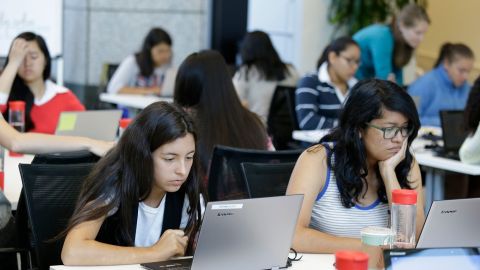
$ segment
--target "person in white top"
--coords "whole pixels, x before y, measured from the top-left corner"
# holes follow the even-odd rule
[[[122,61],[110,80],[107,87],[107,92],[114,94],[137,94],[146,95],[151,94],[169,96],[173,95],[173,83],[169,85],[163,84],[167,81],[175,78],[176,70],[171,66],[172,50],[172,40],[169,34],[164,30],[160,28],[152,28],[145,38],[141,50],[133,55],[130,55]]]
[[[196,158],[196,142],[197,138],[192,119],[181,107],[172,103],[156,102],[142,110],[123,133],[116,147],[97,163],[92,172],[86,180],[79,196],[79,201],[67,228],[59,237],[66,235],[61,257],[64,265],[105,265],[132,264],[159,261],[191,253],[203,210],[203,202],[200,197],[201,187]]]
[[[236,90],[243,104],[253,112],[260,116],[261,120],[266,124],[270,105],[275,89],[278,85],[285,86],[295,87],[299,75],[292,65],[289,65],[282,62],[269,37],[265,32],[259,31],[254,31],[246,34],[243,41],[240,49],[240,53],[242,64],[233,77],[233,82]]]
[[[466,128],[469,132],[469,136],[465,140],[462,145],[459,151],[460,161],[471,164],[480,164],[480,133],[479,129],[480,125],[480,75],[474,83],[471,89],[465,110],[465,122]]]

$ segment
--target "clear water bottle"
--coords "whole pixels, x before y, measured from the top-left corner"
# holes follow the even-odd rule
[[[25,102],[23,101],[11,101],[8,103],[9,111],[9,117],[8,121],[11,126],[15,129],[20,132],[24,132],[25,130]],[[8,155],[15,157],[22,156],[22,154],[10,151]]]
[[[5,159],[4,161],[5,154],[5,150],[4,148],[0,146],[0,189],[4,190],[4,165]]]
[[[23,101],[10,101],[9,104],[9,118],[8,120],[11,126],[15,128],[16,130],[20,132],[24,132],[25,130],[25,102]]]
[[[131,123],[132,119],[130,118],[122,118],[121,120],[120,118],[119,125],[119,138],[120,138],[130,123]]]
[[[396,248],[415,248],[416,226],[416,213],[417,193],[415,190],[397,189],[398,190],[393,190],[392,195],[391,224],[394,235],[393,246]]]

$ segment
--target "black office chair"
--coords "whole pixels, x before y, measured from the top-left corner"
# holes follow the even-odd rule
[[[295,165],[295,162],[281,163],[272,164],[266,163],[258,163],[245,162],[241,163],[242,169],[242,173],[249,197],[252,198],[256,198],[276,196],[280,196],[285,195],[291,174]]]
[[[81,151],[65,152],[59,153],[43,154],[39,154],[35,155],[31,163],[34,164],[51,164],[49,165],[58,164],[70,164],[91,163],[95,163],[101,158],[87,150],[83,150]]]
[[[31,225],[36,261],[36,265],[41,269],[49,269],[49,265],[61,264],[61,251],[63,244],[63,240],[53,241],[49,241],[66,228],[68,221],[72,214],[84,179],[91,171],[93,164],[64,164],[60,165],[36,164],[20,164],[19,167],[23,185],[23,194],[25,197],[29,221]]]
[[[35,252],[33,251],[36,245],[35,239],[32,237],[31,224],[29,224],[29,220],[25,198],[23,189],[20,195],[15,213],[16,241],[15,247],[0,249],[0,254],[12,253],[16,252],[21,254],[21,261],[22,269],[26,269],[27,265],[29,270],[37,261]],[[32,164],[48,164],[52,165],[69,164],[88,164],[95,163],[101,158],[86,150],[84,151],[80,151],[45,154],[37,154],[32,161]]]
[[[218,145],[216,145],[213,152],[208,180],[208,193],[210,201],[228,200],[249,198],[248,192],[242,175],[241,162],[257,162],[273,164],[280,163],[296,162],[302,151],[301,149],[293,150],[275,151],[243,149]]]
[[[104,63],[102,66],[102,71],[100,75],[100,79],[99,84],[97,91],[89,91],[95,95],[90,97],[93,102],[94,105],[93,109],[113,109],[117,107],[113,105],[108,103],[101,102],[99,99],[99,95],[106,92],[107,86],[110,80],[115,72],[119,66],[119,64],[117,63]]]
[[[269,134],[272,136],[272,142],[277,150],[294,149],[301,148],[299,144],[292,139],[292,131],[300,129],[296,116],[295,107],[295,87],[277,86],[273,95],[267,120],[267,126]]]

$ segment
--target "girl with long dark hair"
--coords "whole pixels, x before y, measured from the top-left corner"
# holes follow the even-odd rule
[[[160,95],[172,95],[173,89],[165,89],[166,76],[175,76],[176,70],[171,66],[172,52],[172,40],[169,34],[161,28],[154,28],[149,31],[145,38],[140,51],[124,59],[113,75],[107,86],[107,92],[111,93],[132,94],[139,94],[146,95],[151,94]]]
[[[197,125],[199,137],[198,150],[202,173],[206,176],[214,146],[218,144],[235,147],[253,149],[268,149],[269,143],[266,130],[258,116],[243,107],[235,90],[224,59],[221,54],[215,51],[203,51],[189,55],[183,62],[179,68],[175,84],[174,101],[191,111]]]
[[[400,86],[388,81],[371,79],[359,82],[351,91],[340,117],[338,126],[318,144],[306,150],[297,161],[286,194],[301,194],[305,195],[296,230],[293,245],[297,251],[309,253],[333,253],[341,249],[364,250],[372,255],[372,264],[381,254],[381,249],[363,247],[359,238],[361,229],[368,226],[388,227],[392,189],[414,189],[418,192],[416,226],[418,235],[424,220],[422,183],[419,166],[408,149],[416,136],[420,125],[417,112],[413,100]]]
[[[85,181],[79,197],[75,211],[66,230],[67,234],[62,251],[62,259],[65,265],[97,265],[130,264],[164,260],[176,255],[183,255],[187,247],[189,252],[200,221],[203,204],[200,198],[200,187],[197,169],[196,144],[197,135],[190,117],[177,105],[161,102],[157,102],[146,107],[127,128],[116,146],[99,161]]]
[[[41,36],[31,32],[24,32],[17,36],[13,42],[5,64],[4,70],[0,79],[0,109],[5,119],[8,119],[9,101],[15,101],[20,100],[25,102],[25,131],[54,134],[61,111],[82,111],[86,109],[74,94],[69,90],[56,84],[50,80],[51,64],[50,54],[45,41]]]
[[[293,66],[282,62],[267,33],[260,31],[254,31],[246,34],[242,42],[240,49],[240,54],[242,63],[238,71],[234,74],[233,82],[236,90],[243,104],[253,112],[260,116],[263,122],[266,123],[271,102],[275,89],[278,85],[285,86],[295,87],[299,76]]]

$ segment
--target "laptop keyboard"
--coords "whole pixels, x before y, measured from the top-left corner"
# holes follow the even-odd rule
[[[142,267],[146,269],[155,270],[190,270],[191,268],[192,261],[191,257],[186,259],[182,259],[165,261],[152,263],[145,263],[141,264]]]

